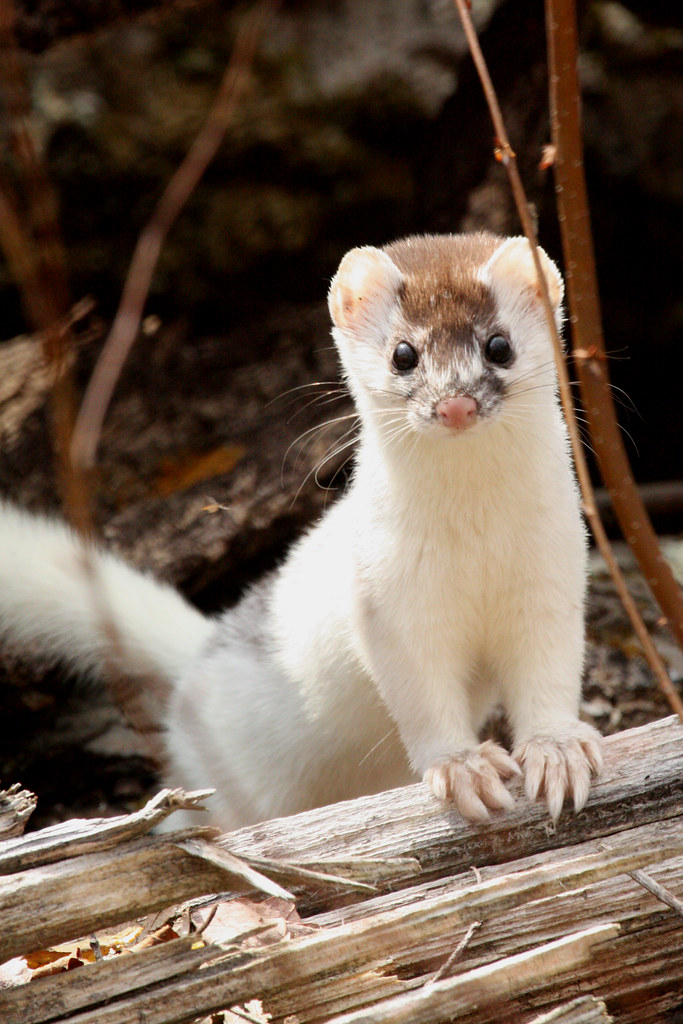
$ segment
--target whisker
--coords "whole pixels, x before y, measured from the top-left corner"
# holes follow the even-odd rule
[[[295,418],[300,415],[308,408],[315,405],[322,407],[348,397],[345,392],[328,391],[322,394],[316,395],[309,399],[288,418],[287,423],[292,423]]]
[[[510,391],[508,398],[513,399],[516,397],[531,393],[535,391],[549,390],[555,392],[555,384],[545,383],[543,384],[529,385],[518,390]]]
[[[358,763],[358,767],[360,767],[383,745],[397,732],[396,728],[392,728],[373,745],[364,755]]]
[[[319,473],[324,465],[332,459],[340,454],[346,449],[351,448],[355,445],[357,438],[353,437],[340,446],[336,446],[333,451],[328,450],[320,461],[310,469],[300,484],[292,501],[291,508],[296,503],[303,489],[312,476],[319,487],[323,490],[328,492],[334,489],[331,485],[323,485],[319,479]],[[344,467],[339,467],[338,473]]]
[[[644,422],[643,417],[630,396],[624,389],[610,382],[610,390],[612,391],[615,402],[625,409],[636,414],[640,420]]]
[[[266,403],[264,408],[267,408],[274,404],[299,392],[321,387],[325,387],[332,388],[336,387],[343,388],[344,386],[339,380],[331,380],[329,381],[314,381],[295,386],[280,393]]]
[[[293,470],[296,468],[306,446],[314,441],[317,435],[324,436],[325,432],[342,423],[351,420],[354,426],[360,422],[360,414],[353,412],[315,425],[302,432],[292,441],[286,450],[282,460],[281,473],[281,483],[284,484],[284,470],[293,448],[298,444],[300,445],[293,463]]]
[[[331,491],[336,489],[333,485],[337,476],[349,462],[352,456],[353,450],[357,441],[357,435],[327,453],[319,463],[315,469],[314,479],[318,487],[325,491]],[[319,475],[327,463],[337,458],[346,450],[350,450],[352,452],[335,471],[334,475],[330,480],[329,484],[325,484],[321,482]]]

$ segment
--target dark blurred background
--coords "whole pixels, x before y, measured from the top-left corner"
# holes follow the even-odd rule
[[[259,324],[285,308],[294,319],[323,302],[327,284],[343,252],[352,245],[386,241],[409,232],[466,230],[480,227],[519,232],[503,169],[493,158],[492,129],[451,0],[286,0],[268,26],[253,67],[251,87],[221,150],[166,242],[147,309],[194,344],[210,335],[225,338],[225,369],[273,355],[272,340]],[[52,3],[17,3],[17,35],[26,53],[31,89],[31,130],[57,190],[74,301],[91,294],[105,324],[115,309],[135,241],[164,186],[195,136],[220,80],[243,9],[224,2],[63,4]],[[678,4],[600,1],[580,4],[586,164],[610,366],[636,476],[642,481],[681,478],[683,312],[679,255],[683,222],[683,25]],[[548,140],[544,24],[541,0],[474,0],[473,9],[529,194],[537,210],[541,241],[554,257],[561,260],[551,170],[539,171],[542,147]],[[25,331],[17,292],[5,269],[0,272],[4,338]],[[317,324],[308,343],[321,344]]]

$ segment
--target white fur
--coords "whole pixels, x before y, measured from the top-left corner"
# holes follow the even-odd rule
[[[468,430],[457,431],[412,415],[388,366],[386,348],[389,325],[402,327],[397,267],[380,250],[355,250],[344,259],[354,290],[342,293],[343,279],[333,281],[330,304],[336,324],[334,335],[363,422],[356,468],[349,491],[293,549],[277,573],[221,618],[205,644],[211,626],[174,595],[109,558],[98,557],[113,610],[129,647],[139,648],[174,681],[167,722],[172,779],[189,788],[217,786],[213,817],[226,828],[402,784],[415,772],[425,775],[437,797],[452,799],[466,815],[480,820],[511,802],[503,781],[520,769],[495,743],[479,745],[478,732],[494,704],[502,701],[511,723],[518,760],[526,768],[528,796],[544,794],[555,817],[568,793],[578,808],[585,802],[591,773],[601,765],[598,734],[578,721],[586,560],[585,539],[564,427],[557,403],[549,337],[527,270],[516,279],[513,241],[501,246],[480,272],[496,297],[501,324],[515,341],[518,355],[508,377],[509,392],[498,414]],[[4,508],[0,524],[4,537],[26,530],[33,540],[0,558],[0,619],[6,632],[26,641],[39,627],[60,652],[94,668],[103,648],[80,582],[52,579],[71,542],[43,522],[28,521]],[[482,374],[480,358],[454,372]],[[367,274],[369,301],[355,308]],[[548,260],[559,305],[560,278]],[[53,615],[59,627],[36,626]],[[55,592],[62,590],[61,609],[55,609]]]
[[[111,554],[90,550],[95,577],[88,573],[83,546],[63,524],[41,516],[26,513],[0,502],[0,636],[17,647],[59,659],[82,674],[100,676],[110,667],[129,676],[150,676],[168,681],[181,674],[212,632],[212,623],[184,600],[176,590],[132,569]],[[114,644],[107,629],[113,623],[117,636]]]

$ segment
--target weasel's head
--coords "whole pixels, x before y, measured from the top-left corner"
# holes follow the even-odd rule
[[[453,436],[500,418],[520,419],[533,403],[555,401],[555,374],[552,347],[531,250],[525,238],[503,239],[490,234],[414,236],[380,248],[368,247],[355,248],[345,255],[331,284],[329,299],[335,339],[348,380],[362,414],[375,414],[397,433],[402,425],[435,436]],[[541,260],[558,326],[561,322],[562,279],[553,262],[541,250]]]

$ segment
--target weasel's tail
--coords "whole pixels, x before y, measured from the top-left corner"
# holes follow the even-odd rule
[[[151,676],[167,684],[180,675],[204,644],[212,629],[212,622],[187,603],[177,590],[129,567],[112,555],[90,548],[91,573],[85,568],[82,545],[63,523],[23,512],[0,502],[0,640],[18,653],[28,651],[60,661],[81,674],[103,678],[112,669],[130,677]]]

